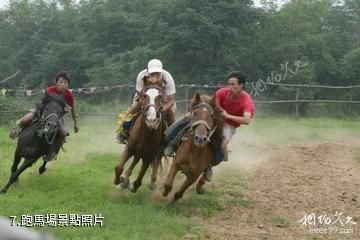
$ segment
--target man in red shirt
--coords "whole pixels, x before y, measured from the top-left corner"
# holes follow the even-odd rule
[[[221,146],[221,150],[215,154],[213,165],[217,165],[222,161],[228,161],[228,153],[227,146],[235,133],[237,128],[241,125],[248,125],[255,113],[255,107],[253,101],[249,95],[244,89],[246,82],[246,76],[241,72],[233,72],[227,77],[228,87],[220,88],[216,93],[217,106],[222,110],[223,117],[225,118],[225,122],[223,132],[224,138]],[[189,124],[191,119],[191,113],[188,113],[172,125],[165,131],[165,135],[168,142],[164,149],[164,154],[168,156],[172,155],[178,143],[177,139],[181,139],[179,132]],[[205,172],[204,175],[205,180],[210,182],[212,179],[212,170],[210,166]]]
[[[216,98],[218,107],[222,110],[222,113],[225,119],[224,132],[224,146],[225,148],[235,133],[237,128],[241,125],[246,125],[250,124],[251,120],[255,113],[255,107],[252,99],[248,93],[244,91],[244,87],[246,83],[246,79],[245,75],[241,72],[232,72],[227,79],[228,83],[228,87],[219,89],[216,93]]]
[[[55,79],[55,86],[48,87],[45,94],[56,94],[63,95],[66,103],[70,106],[73,120],[74,120],[74,130],[76,134],[79,130],[79,126],[77,120],[78,115],[77,114],[75,104],[75,99],[73,93],[69,89],[70,79],[69,74],[65,71],[61,71],[56,74]],[[14,139],[18,136],[21,131],[23,127],[30,123],[34,120],[37,109],[31,109],[27,114],[17,121],[17,127],[13,128],[10,133],[10,138]],[[60,122],[59,131],[59,142],[63,142],[68,134],[69,132],[68,126],[65,118],[63,117]],[[56,157],[56,155],[60,149],[62,144],[58,144],[53,151],[48,153],[45,160],[51,160]]]
[[[223,134],[224,138],[221,147],[222,151],[224,154],[223,162],[228,160],[228,144],[236,132],[236,128],[242,125],[249,125],[255,113],[255,106],[252,99],[248,93],[244,91],[244,89],[246,82],[246,76],[241,71],[237,71],[229,74],[228,78],[227,76],[228,87],[220,88],[216,93],[216,99],[218,107],[222,110],[222,112],[225,122],[223,130]],[[212,170],[210,166],[205,172],[204,176],[207,181],[212,181]]]

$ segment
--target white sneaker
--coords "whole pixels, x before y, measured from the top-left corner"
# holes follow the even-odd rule
[[[167,146],[166,146],[163,152],[165,156],[171,156],[173,154],[174,150],[174,146],[173,145],[169,145]]]

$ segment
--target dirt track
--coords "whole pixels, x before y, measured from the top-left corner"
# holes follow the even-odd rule
[[[252,164],[240,164],[241,169],[246,169],[246,181],[248,185],[243,194],[251,203],[250,207],[229,207],[212,218],[206,218],[199,220],[208,228],[210,239],[243,239],[247,240],[256,239],[315,239],[360,239],[360,161],[355,159],[360,143],[358,139],[352,139],[345,142],[331,142],[304,144],[245,146],[254,153],[250,156],[244,151],[238,162],[245,161],[244,157],[252,157]],[[315,225],[302,226],[300,221],[304,216],[314,213],[317,218],[326,214],[333,222],[337,220],[336,211],[343,212],[341,219],[345,226],[341,226],[340,220],[333,224],[320,224],[318,218]],[[226,163],[224,167],[219,167],[216,174],[229,170],[230,163]],[[328,232],[322,234],[310,233],[310,229],[318,228]],[[335,226],[339,230],[352,229],[353,233],[335,233]],[[230,161],[234,161],[241,154],[234,151],[231,156]],[[352,221],[358,224],[345,224],[348,216],[352,216]]]

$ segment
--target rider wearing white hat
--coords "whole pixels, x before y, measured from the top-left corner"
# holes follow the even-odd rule
[[[141,71],[138,75],[136,81],[136,91],[139,92],[143,90],[145,80],[146,81],[151,84],[163,79],[163,91],[164,89],[163,102],[165,103],[162,111],[166,112],[167,120],[168,125],[171,125],[175,120],[176,107],[175,100],[175,95],[176,91],[174,79],[170,73],[164,69],[161,61],[157,59],[153,59],[148,62],[147,68]],[[117,136],[117,140],[121,143],[125,143],[128,136],[128,129],[124,129],[121,127]],[[132,115],[138,112],[138,97],[137,92],[133,99],[132,105],[128,111],[129,114]]]

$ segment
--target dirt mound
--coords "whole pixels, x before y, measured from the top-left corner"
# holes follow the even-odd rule
[[[336,142],[338,143],[298,144],[281,146],[277,145],[257,146],[255,155],[259,158],[255,162],[256,168],[252,170],[247,178],[248,186],[244,193],[245,197],[251,202],[250,207],[229,207],[212,218],[200,220],[207,226],[211,239],[287,239],[360,239],[360,176],[360,163],[356,158],[356,150],[353,143]],[[316,218],[314,226],[308,223],[305,227],[301,220],[306,215],[309,221],[312,212]],[[325,224],[323,220],[331,220],[331,224]],[[321,231],[324,233],[314,233],[314,231]],[[340,220],[335,215],[340,215]],[[349,222],[356,222],[356,225]]]

